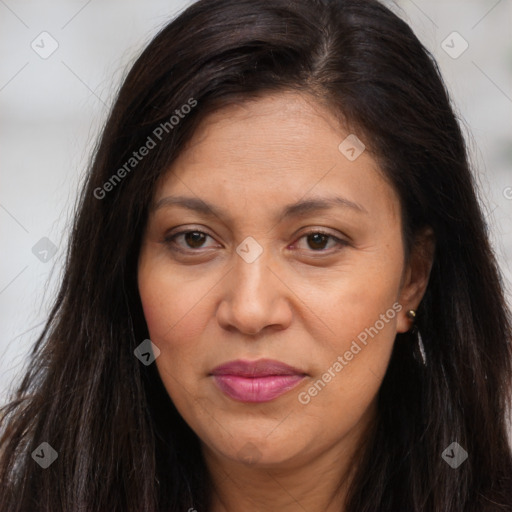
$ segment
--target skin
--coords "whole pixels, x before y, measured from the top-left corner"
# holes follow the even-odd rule
[[[181,415],[198,436],[214,486],[210,511],[217,512],[279,510],[283,512],[301,510],[329,512],[342,510],[357,447],[363,443],[376,411],[376,397],[387,367],[396,333],[408,331],[413,324],[405,312],[417,308],[425,291],[432,262],[433,242],[430,230],[421,234],[408,262],[404,258],[399,198],[367,151],[351,162],[337,148],[348,134],[330,112],[306,95],[283,91],[211,113],[195,133],[192,140],[157,185],[141,249],[138,272],[139,290],[151,339],[161,352],[155,363],[163,383]],[[208,373],[219,364],[238,359],[256,360],[262,358],[276,359],[302,370],[307,376],[297,387],[268,402],[255,404],[236,401],[222,393]],[[350,347],[353,340],[397,303],[403,308],[352,358],[306,405],[298,400]],[[301,200],[337,195],[360,205],[365,211],[345,206],[309,212],[297,217],[278,218],[284,206]],[[155,206],[164,198],[177,195],[193,196],[225,210],[226,216],[206,215],[175,205]],[[255,239],[264,252],[250,264],[235,251],[249,235]],[[203,238],[180,236],[172,241],[165,237],[187,229],[207,233]],[[346,242],[338,246],[333,238],[313,236],[319,229]]]

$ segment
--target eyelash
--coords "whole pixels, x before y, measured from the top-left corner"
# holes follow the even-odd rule
[[[173,234],[166,237],[163,241],[171,250],[187,254],[197,253],[203,248],[198,248],[197,250],[191,249],[187,250],[175,247],[175,239],[183,235],[190,233],[198,233],[206,235],[207,237],[214,238],[207,233],[197,229],[188,229]],[[349,245],[348,242],[320,229],[315,229],[301,235],[301,237],[297,240],[316,234],[324,235],[335,242],[337,247],[336,251],[341,249],[341,248]],[[328,252],[329,254],[333,253],[326,249],[322,249],[320,250],[310,250],[314,253],[320,253],[320,254]]]

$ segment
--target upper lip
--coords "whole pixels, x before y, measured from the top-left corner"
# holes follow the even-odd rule
[[[261,359],[256,361],[236,360],[225,363],[218,366],[211,371],[211,375],[233,375],[245,377],[257,377],[277,375],[305,375],[305,372],[279,361],[270,359]]]

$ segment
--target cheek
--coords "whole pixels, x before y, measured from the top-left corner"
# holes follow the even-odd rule
[[[199,278],[191,279],[188,273],[184,275],[168,264],[163,263],[157,259],[148,258],[141,261],[138,274],[139,293],[150,339],[160,350],[160,354],[155,363],[163,383],[176,406],[182,410],[187,407],[190,392],[194,393],[196,400],[198,392],[197,385],[206,370],[204,355],[208,353],[207,340],[203,334],[212,313],[208,310],[208,290],[214,286]]]
[[[360,334],[377,325],[377,331],[385,337],[393,337],[397,314],[397,309],[401,309],[397,302],[399,297],[401,272],[401,261],[397,251],[385,251],[369,255],[372,257],[362,257],[355,259],[349,270],[338,274],[337,278],[321,283],[319,287],[304,291],[304,297],[308,297],[307,303],[311,310],[318,312],[319,317],[329,329],[330,334],[334,340],[339,340],[336,344],[341,350],[348,340],[355,339]]]
[[[363,347],[368,347],[371,340],[378,340],[378,346],[373,348],[377,351],[384,345],[392,344],[395,336],[397,311],[402,308],[397,301],[397,293],[398,287],[384,285],[380,285],[374,281],[371,287],[359,282],[354,289],[346,290],[339,303],[337,319],[336,329],[344,333],[344,340],[357,341]]]
[[[328,327],[324,344],[325,350],[320,358],[316,353],[315,358],[318,362],[317,370],[301,398],[301,403],[309,403],[311,413],[321,414],[328,407],[336,421],[346,425],[354,424],[376,396],[386,371],[396,334],[396,325],[398,314],[403,308],[398,302],[401,272],[400,254],[393,254],[389,251],[373,258],[366,258],[363,265],[354,264],[349,273],[330,285],[326,295],[310,294],[310,309],[321,311],[321,318]]]
[[[370,304],[365,301],[366,314],[357,313],[357,307],[352,317],[349,316],[354,305],[345,309],[349,322],[341,316],[333,329],[336,334],[330,337],[330,350],[323,353],[321,359],[318,353],[312,355],[318,363],[316,367],[318,371],[313,374],[305,387],[300,389],[296,397],[300,404],[300,411],[304,416],[304,422],[321,428],[326,440],[330,439],[334,442],[340,434],[350,432],[363,418],[376,398],[387,368],[394,343],[396,315],[391,303],[381,307],[379,302],[370,311]],[[380,314],[384,314],[385,321],[380,319]],[[326,411],[329,411],[328,418],[326,421]]]
[[[201,325],[200,321],[203,317],[200,313],[205,292],[206,286],[200,279],[190,280],[179,279],[180,274],[174,269],[157,261],[152,263],[142,259],[138,273],[138,287],[145,319],[152,339],[158,345],[169,338],[175,340],[179,344],[181,339],[184,343],[190,338],[201,332]]]
[[[207,346],[204,335],[208,320],[207,301],[204,283],[200,278],[190,281],[182,276],[174,269],[169,269],[167,265],[150,264],[146,266],[142,265],[139,270],[139,292],[151,341],[160,348],[160,354],[155,363],[161,381],[178,412],[201,439],[208,437],[212,414],[216,414],[217,407],[213,405],[207,389],[204,385],[206,372],[209,368],[205,360],[205,354],[211,353],[211,347]]]

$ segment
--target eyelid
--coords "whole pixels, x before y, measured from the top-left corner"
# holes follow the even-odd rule
[[[199,225],[195,226],[196,225],[190,225],[186,224],[186,225],[177,226],[165,233],[164,237],[168,239],[174,236],[191,232],[200,232],[208,235],[209,236],[214,237],[208,231],[205,227]]]

